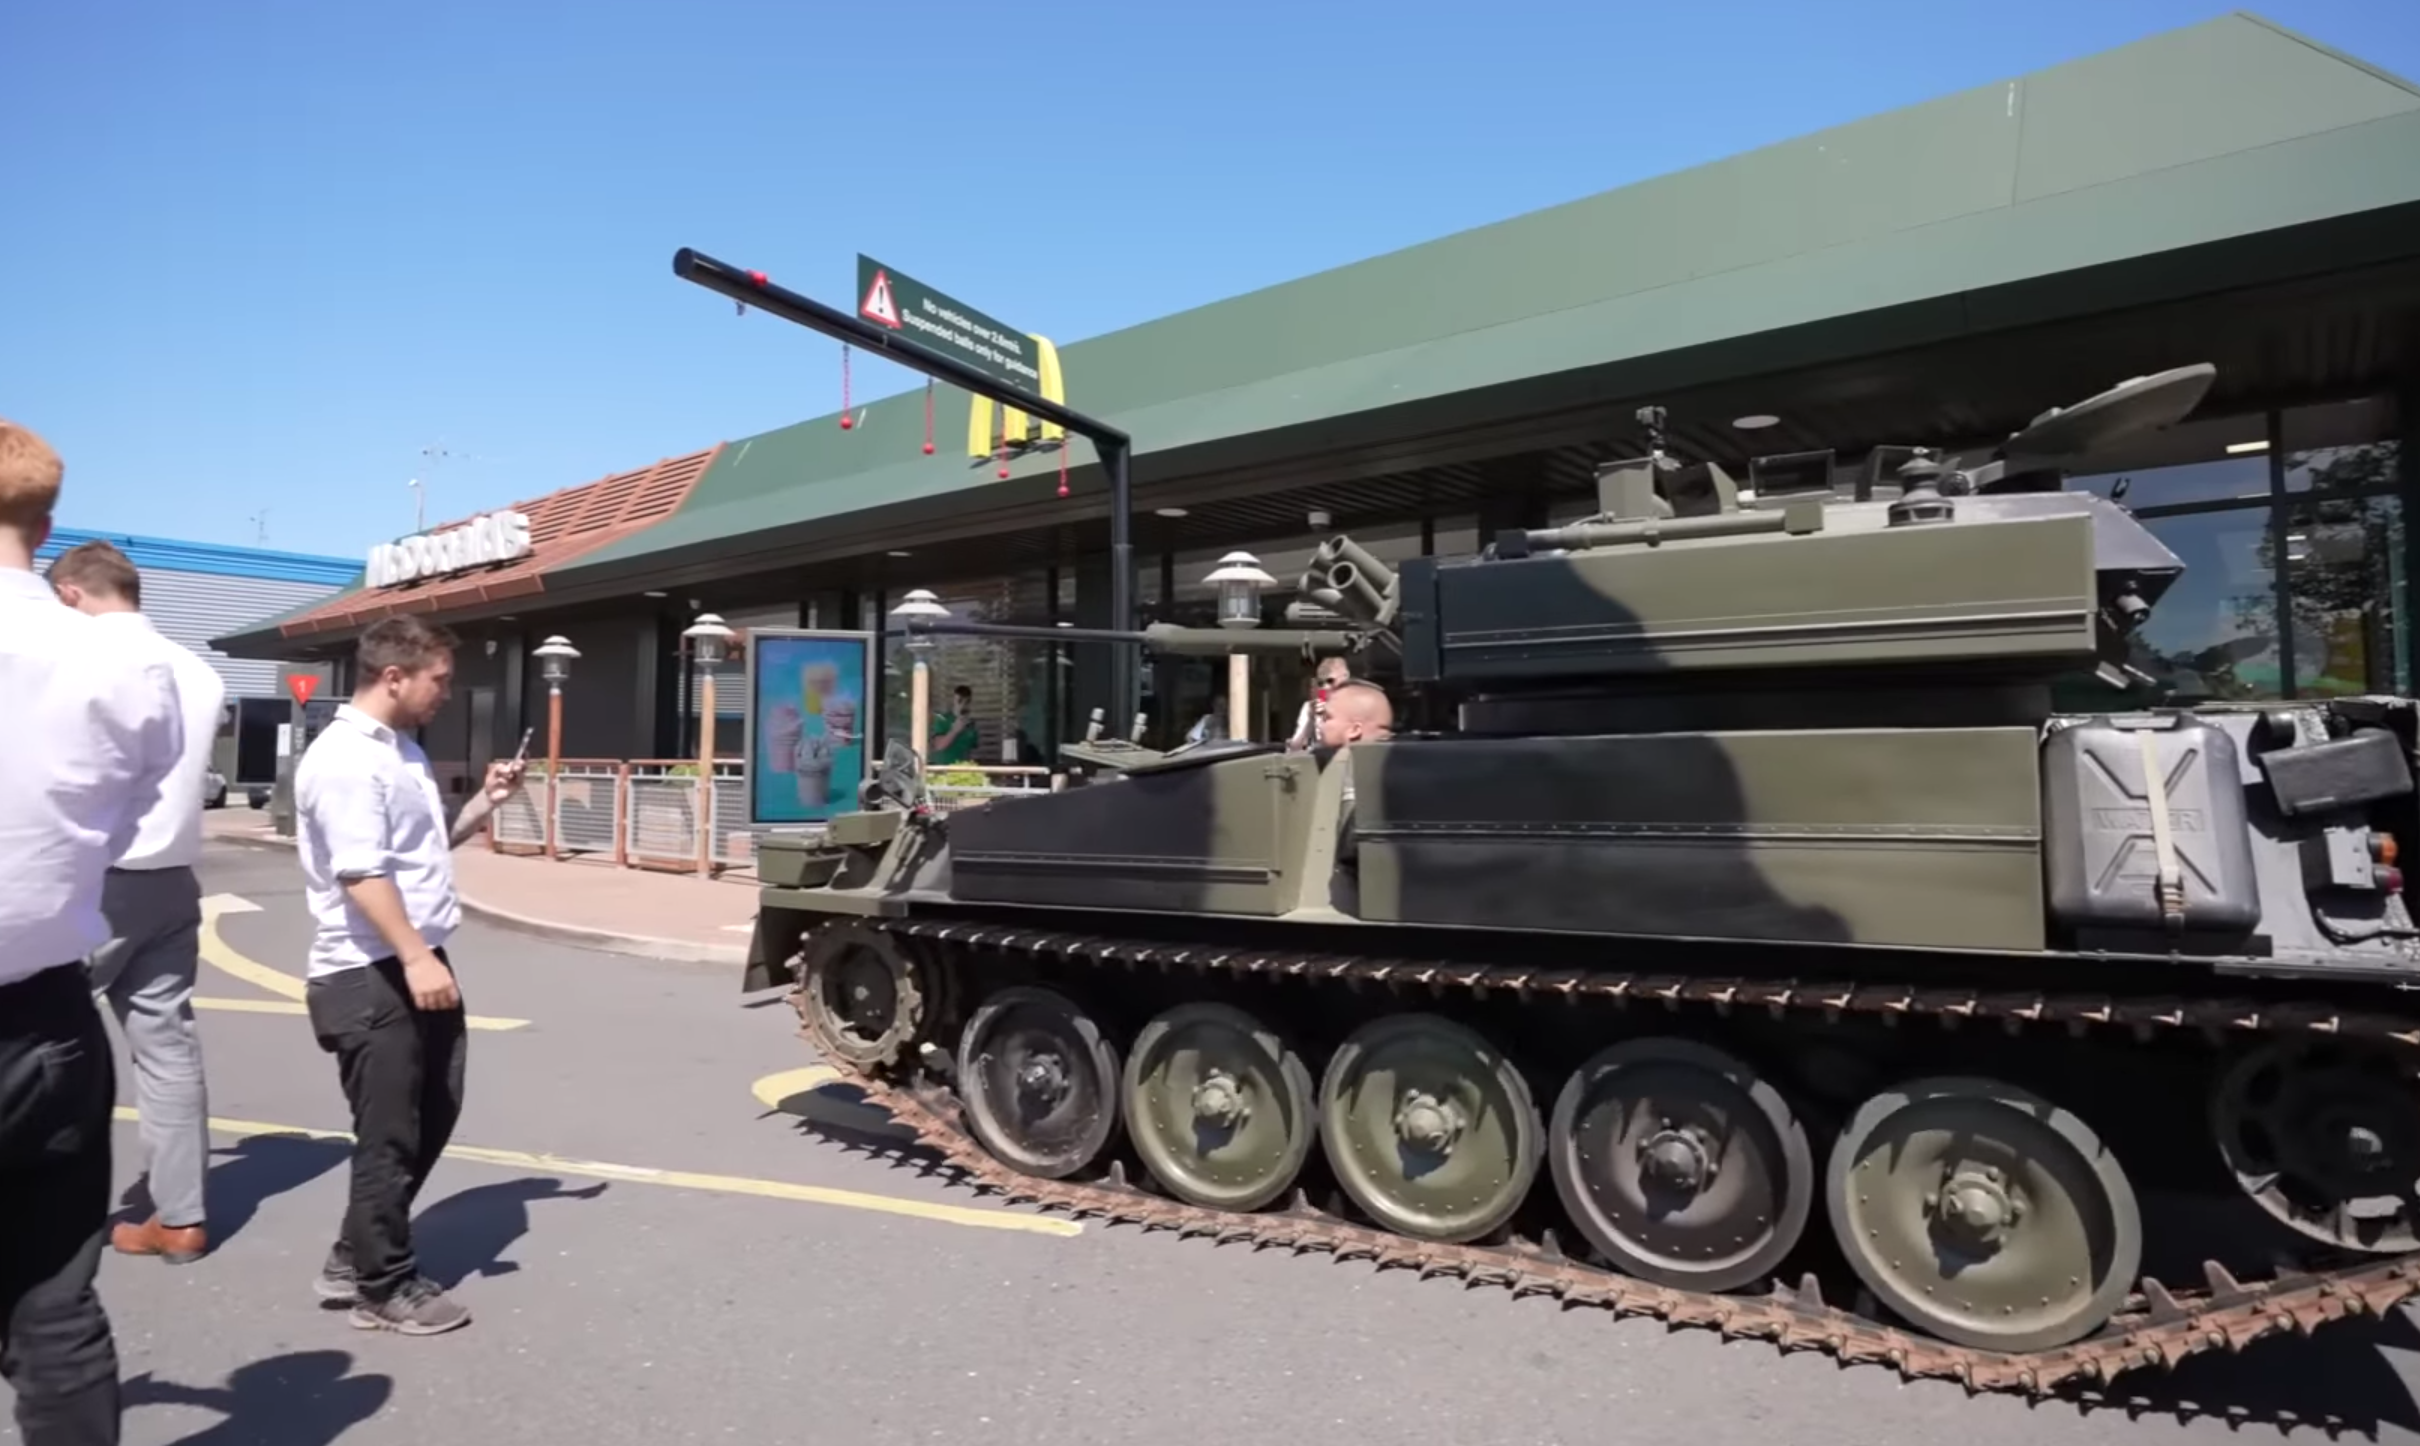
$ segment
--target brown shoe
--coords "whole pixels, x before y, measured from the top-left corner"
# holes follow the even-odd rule
[[[207,1250],[206,1228],[199,1225],[173,1228],[165,1227],[156,1215],[138,1225],[130,1222],[117,1224],[112,1230],[112,1245],[119,1253],[135,1256],[158,1256],[173,1264],[186,1264],[200,1258]]]

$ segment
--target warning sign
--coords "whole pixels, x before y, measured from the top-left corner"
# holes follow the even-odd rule
[[[877,270],[861,304],[861,315],[882,325],[897,330],[902,324],[887,270]]]
[[[949,356],[995,379],[1029,391],[1039,391],[1041,382],[1036,339],[861,253],[858,258],[861,315],[898,333],[898,340],[931,354]]]
[[[288,688],[298,705],[308,705],[320,680],[315,675],[298,673],[289,676],[287,680]]]

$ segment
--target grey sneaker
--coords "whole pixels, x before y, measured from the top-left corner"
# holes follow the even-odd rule
[[[339,1245],[332,1250],[319,1277],[314,1282],[315,1293],[323,1300],[339,1304],[350,1304],[359,1301],[357,1273],[343,1246]]]
[[[471,1317],[467,1309],[446,1296],[436,1283],[416,1275],[387,1300],[378,1302],[360,1301],[350,1313],[350,1322],[356,1329],[389,1330],[408,1335],[433,1335],[468,1325]]]

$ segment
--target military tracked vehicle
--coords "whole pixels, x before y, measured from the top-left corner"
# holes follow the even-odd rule
[[[1343,536],[1320,548],[1302,586],[1339,620],[1323,632],[1155,628],[1102,641],[1211,655],[1239,646],[1347,653],[1450,725],[1298,751],[1241,740],[1160,751],[1097,736],[1067,747],[1068,787],[937,812],[914,753],[894,745],[856,811],[813,840],[770,844],[746,987],[791,983],[807,1037],[860,1086],[981,1182],[1040,1205],[1195,1233],[1357,1255],[2003,1389],[2044,1391],[2393,1306],[2420,1288],[2420,936],[2403,899],[2397,840],[2415,837],[2414,704],[2399,696],[2183,707],[2168,699],[2141,629],[2184,568],[2120,503],[2065,485],[2106,444],[2188,416],[2215,375],[2200,365],[2137,380],[2039,418],[1974,465],[1913,450],[1895,479],[1740,486],[1718,466],[1669,456],[1651,408],[1647,456],[1602,470],[1598,516],[1388,568]]]

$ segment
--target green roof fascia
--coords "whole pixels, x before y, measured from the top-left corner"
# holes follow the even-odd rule
[[[1915,345],[1963,333],[2053,318],[2056,292],[2036,285],[2000,304],[1990,292],[2133,259],[2420,202],[2420,103],[2412,111],[2290,141],[1957,216],[1851,245],[1835,246],[1662,287],[1104,416],[1135,437],[1139,478],[1151,476],[1150,459],[1184,449],[1560,374],[1585,371],[1847,317],[1888,313],[1894,335],[1857,335],[1858,351]],[[921,425],[921,396],[909,395],[869,407],[865,423],[844,435],[827,419],[730,446],[681,512],[566,569],[564,581],[640,570],[632,565],[755,533],[825,521],[879,507],[975,491],[993,482],[993,467],[965,457],[914,458],[836,474],[830,460],[897,434],[903,446]],[[2069,290],[2074,313],[2152,297],[2095,295],[2087,282]],[[1057,466],[1049,457],[1021,460],[1011,475],[1030,478]],[[2165,278],[2182,295],[2203,288],[2204,279],[2183,273]],[[1715,377],[1661,376],[1654,384],[1676,388]],[[1078,442],[1070,460],[1089,463],[1091,448]]]

